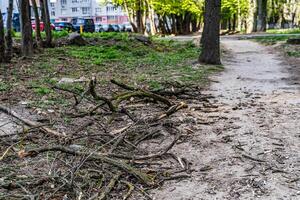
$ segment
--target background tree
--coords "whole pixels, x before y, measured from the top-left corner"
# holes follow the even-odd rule
[[[262,32],[266,31],[267,25],[267,0],[257,0],[257,26],[256,30]]]
[[[0,63],[3,62],[4,62],[5,56],[5,44],[4,33],[5,35],[4,31],[4,27],[2,13],[0,8]]]
[[[35,18],[35,35],[36,41],[39,47],[40,46],[41,48],[42,44],[42,40],[40,26],[40,21],[38,9],[37,5],[36,0],[31,0],[31,2]]]
[[[51,25],[49,11],[48,0],[40,0],[40,3],[42,8],[41,10],[43,14],[41,15],[43,16],[42,18],[44,25],[45,32],[46,34],[46,38],[45,45],[48,47],[52,47],[52,40]]]
[[[29,6],[29,0],[19,0],[20,8],[21,27],[22,35],[22,40],[21,48],[23,56],[28,57],[29,55],[29,57],[33,55],[33,45],[32,32],[32,28],[29,11],[30,7]]]
[[[12,26],[13,4],[13,0],[9,0],[9,4],[7,10],[7,14],[6,31],[6,35],[5,37],[6,45],[5,60],[9,63],[12,58],[12,47],[13,43],[12,36]]]
[[[220,26],[221,4],[221,0],[206,0],[205,3],[204,25],[204,29],[202,35],[202,51],[199,58],[199,61],[203,63],[210,64],[221,64],[220,55]]]

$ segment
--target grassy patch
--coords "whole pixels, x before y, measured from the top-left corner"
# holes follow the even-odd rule
[[[289,38],[293,38],[297,36],[280,35],[282,36],[259,36],[254,38],[254,40],[255,40],[261,43],[268,45],[273,45],[279,42],[288,40]]]
[[[294,28],[292,29],[271,29],[267,30],[267,33],[276,34],[300,34],[300,28]]]
[[[7,91],[11,88],[9,84],[4,82],[0,81],[0,92],[2,92]]]
[[[191,42],[178,42],[170,40],[160,40],[156,38],[151,38],[152,44],[147,45],[134,39],[131,34],[125,33],[84,33],[83,36],[96,41],[93,45],[84,46],[80,47],[76,46],[67,46],[45,49],[42,54],[37,55],[30,60],[18,60],[14,66],[9,68],[10,80],[17,85],[14,89],[21,93],[36,106],[44,108],[51,107],[58,104],[68,104],[61,99],[73,99],[72,95],[63,97],[52,86],[57,85],[60,79],[65,78],[69,78],[78,79],[82,77],[88,79],[96,75],[101,88],[105,88],[104,92],[111,89],[110,79],[117,79],[126,83],[143,87],[148,87],[152,89],[161,89],[166,87],[166,83],[179,83],[183,85],[201,85],[206,84],[208,75],[222,70],[221,66],[202,66],[197,64],[197,59],[201,50]],[[87,85],[86,81],[81,83],[76,83],[60,84],[60,87],[80,93],[86,90]],[[6,90],[7,86],[1,83],[0,90]]]
[[[285,43],[288,39],[293,38],[298,38],[298,36],[279,35],[275,36],[267,36],[255,37],[254,40],[260,43],[267,45],[272,45],[276,44],[280,42],[283,42],[278,49],[283,52],[286,56],[290,57],[294,57],[299,58],[300,56],[300,50],[299,45],[290,45],[286,43]]]

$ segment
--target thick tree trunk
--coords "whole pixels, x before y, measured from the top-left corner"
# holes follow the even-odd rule
[[[47,47],[52,47],[52,39],[51,26],[50,17],[49,13],[48,0],[40,0],[43,10],[42,9],[43,15],[42,20],[43,18],[44,27],[46,35],[46,39],[45,44]]]
[[[6,62],[10,62],[12,57],[12,43],[13,45],[12,36],[12,23],[13,5],[13,0],[9,0],[9,5],[7,10],[7,14],[6,31],[6,37],[5,35],[6,47],[5,58]]]
[[[22,53],[25,57],[29,56],[29,57],[33,55],[33,48],[32,33],[32,29],[29,12],[29,0],[19,0],[20,4],[21,17],[21,21],[22,39]]]
[[[32,4],[33,12],[34,10],[35,22],[35,33],[36,41],[39,47],[40,46],[41,48],[42,44],[42,40],[40,26],[40,20],[39,16],[38,9],[36,2],[36,0],[31,0]]]
[[[265,32],[266,31],[267,23],[267,0],[257,0],[257,5],[258,10],[257,12],[258,14],[257,19],[257,31]]]
[[[200,62],[208,64],[221,64],[220,55],[220,22],[221,4],[221,0],[206,0],[205,3],[205,11],[204,26],[204,30],[202,36],[202,51],[200,56],[199,59]]]
[[[4,27],[2,13],[0,8],[0,63],[4,62],[5,58],[5,41],[4,36],[5,38],[4,33],[5,35],[4,31]]]

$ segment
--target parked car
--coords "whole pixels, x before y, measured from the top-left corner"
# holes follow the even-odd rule
[[[40,22],[40,31],[44,31],[45,27],[44,23],[42,22]],[[35,30],[36,26],[35,20],[33,20],[31,21],[32,27],[32,29]],[[50,26],[51,30],[55,30],[55,26],[52,24],[50,24]]]
[[[100,24],[95,24],[95,32],[100,32],[100,29],[102,25]]]
[[[54,23],[55,29],[56,31],[60,31],[65,30],[69,32],[71,32],[75,31],[74,27],[73,26],[70,22],[56,22]]]
[[[75,31],[80,32],[80,28],[82,25],[83,29],[83,32],[95,32],[95,26],[94,21],[93,19],[83,18],[73,18],[71,22],[75,30]]]
[[[124,24],[120,24],[118,25],[119,27],[120,32],[124,32],[125,30],[125,25]]]
[[[130,23],[126,23],[124,24],[125,28],[125,31],[128,32],[132,32],[133,30],[132,25]]]
[[[102,24],[101,26],[100,24],[99,31],[100,32],[114,32],[119,31],[119,27],[116,26],[118,25],[106,24]]]
[[[120,32],[121,31],[119,25],[117,24],[109,24],[112,26],[113,30],[113,32]]]

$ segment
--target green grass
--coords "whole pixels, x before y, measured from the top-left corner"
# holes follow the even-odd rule
[[[255,37],[254,40],[260,43],[267,45],[273,45],[278,43],[279,42],[283,42],[280,49],[284,54],[290,57],[295,57],[299,58],[300,56],[300,47],[299,49],[298,45],[289,45],[285,43],[288,39],[293,38],[297,38],[300,36],[291,36],[285,35],[281,35],[279,36],[265,36]]]
[[[170,40],[161,40],[157,38],[151,38],[152,44],[146,45],[134,39],[131,34],[125,33],[93,33],[95,34],[83,33],[84,37],[93,39],[97,38],[96,42],[91,45],[79,47],[77,46],[67,46],[45,49],[42,53],[27,61],[17,60],[15,66],[10,72],[10,82],[17,85],[14,89],[21,93],[26,94],[27,98],[31,101],[33,106],[44,108],[67,104],[70,102],[62,99],[73,99],[73,95],[62,98],[61,93],[51,87],[57,85],[60,79],[65,77],[77,79],[81,77],[89,78],[96,76],[100,87],[105,91],[113,89],[110,83],[110,79],[116,79],[130,84],[157,90],[166,87],[166,84],[173,83],[189,86],[194,85],[202,85],[208,83],[208,75],[223,70],[222,66],[203,66],[196,64],[201,50],[191,42],[178,42]],[[59,84],[60,87],[81,93],[87,89],[87,83],[73,83],[69,84]],[[0,83],[0,90],[8,90],[6,84]]]
[[[282,35],[278,36],[258,36],[253,39],[261,43],[268,45],[272,45],[282,41],[286,41],[291,38],[296,38],[300,36],[291,36],[285,35]]]
[[[292,29],[271,29],[267,30],[267,33],[276,34],[300,34],[300,28],[294,28]]]
[[[7,91],[11,88],[11,87],[9,83],[3,82],[0,80],[0,92]]]

